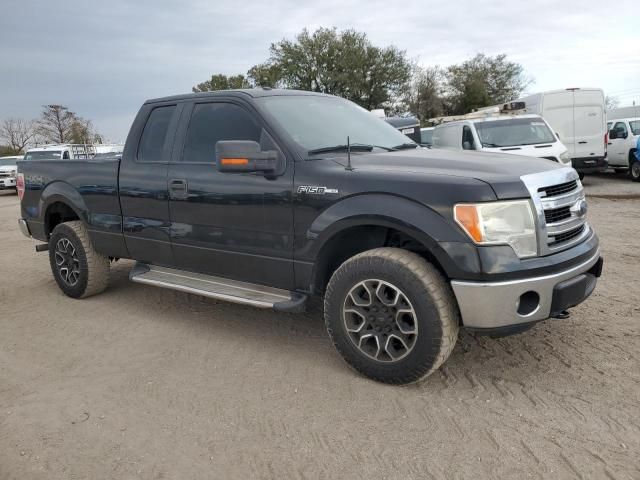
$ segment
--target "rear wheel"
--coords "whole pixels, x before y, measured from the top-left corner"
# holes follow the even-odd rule
[[[367,377],[386,383],[407,384],[421,380],[436,370],[449,356],[456,342],[459,328],[459,311],[449,284],[436,268],[417,254],[397,248],[379,248],[356,255],[340,266],[330,279],[325,296],[325,321],[328,332],[337,350],[352,367]]]
[[[50,263],[53,275],[60,289],[68,296],[74,298],[85,298],[104,291],[108,285],[110,264],[109,258],[96,252],[89,237],[87,229],[80,220],[58,224],[52,232],[49,242],[49,251]]]

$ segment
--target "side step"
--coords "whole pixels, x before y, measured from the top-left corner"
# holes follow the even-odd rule
[[[131,281],[156,286],[162,287],[236,303],[249,305],[260,308],[270,308],[280,311],[299,313],[305,310],[307,296],[299,293],[218,277],[158,266],[137,263],[131,271],[129,277]]]

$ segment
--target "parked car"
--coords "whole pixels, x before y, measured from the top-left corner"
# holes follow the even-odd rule
[[[632,179],[635,181],[640,181],[640,166],[635,154],[640,133],[640,118],[626,118],[624,119],[618,119],[608,122],[609,133],[608,152],[609,165],[617,171],[629,171]]]
[[[414,117],[385,117],[384,120],[405,135],[415,142],[419,144],[421,140],[420,127],[420,123],[418,119]]]
[[[421,145],[430,147],[431,145],[432,147],[432,139],[433,135],[434,127],[426,127],[420,129],[420,141]]]
[[[0,158],[0,190],[9,189],[16,189],[16,179],[17,167],[16,162],[22,158],[22,156],[5,156]]]
[[[391,126],[345,99],[311,92],[259,89],[188,94],[149,100],[141,108],[131,128],[121,159],[33,161],[19,162],[18,188],[21,201],[20,230],[41,242],[36,251],[48,251],[53,278],[68,297],[81,298],[102,292],[108,286],[110,262],[122,257],[138,261],[130,274],[131,281],[279,311],[300,312],[311,295],[324,296],[324,316],[329,336],[344,359],[360,373],[383,382],[402,384],[418,381],[436,370],[450,355],[461,327],[494,335],[517,333],[548,317],[567,317],[567,309],[584,301],[593,292],[602,267],[598,238],[586,218],[585,194],[574,169],[555,162],[532,162],[529,157],[420,148]]]
[[[537,114],[545,118],[564,145],[568,148],[573,166],[582,176],[586,173],[604,172],[607,168],[607,148],[605,110],[605,99],[603,91],[597,88],[568,88],[564,89],[541,92],[516,100],[525,103],[525,113]]]
[[[93,158],[96,154],[101,153],[122,152],[124,146],[116,144],[109,145],[97,144],[54,144],[28,149],[24,157],[25,160],[50,160],[61,159],[65,160],[72,159],[88,159]]]
[[[571,160],[567,149],[558,139],[544,119],[537,115],[511,115],[489,114],[485,112],[477,112],[464,119],[451,121],[437,125],[433,131],[432,142],[434,148],[446,148],[458,150],[475,150],[510,154],[523,155],[548,159],[566,166],[571,166]]]

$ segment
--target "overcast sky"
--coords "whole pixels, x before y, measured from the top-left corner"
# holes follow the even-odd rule
[[[99,131],[113,141],[124,141],[131,122],[141,103],[148,98],[185,92],[214,73],[245,73],[251,66],[267,59],[269,43],[292,37],[305,27],[312,30],[318,27],[354,28],[367,33],[374,44],[381,46],[393,44],[407,51],[408,56],[424,65],[447,65],[460,62],[480,52],[492,55],[503,53],[523,65],[527,74],[535,80],[529,92],[577,86],[602,87],[607,95],[618,97],[622,107],[640,101],[640,5],[636,0],[602,1],[430,1],[324,0],[320,1],[272,0],[263,2],[216,0],[179,1],[165,0],[2,0],[0,15],[0,119],[12,116],[30,118],[38,116],[43,104],[60,103],[93,122]]]

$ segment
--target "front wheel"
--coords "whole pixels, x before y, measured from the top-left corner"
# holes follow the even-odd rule
[[[640,182],[640,160],[636,160],[631,162],[629,170],[630,178],[631,176],[632,181],[639,182]]]
[[[110,263],[109,258],[96,252],[90,239],[87,229],[81,221],[72,221],[57,225],[52,232],[49,242],[49,253],[50,263],[53,275],[60,289],[68,296],[74,298],[84,298],[104,291],[108,286]]]
[[[447,281],[437,269],[417,254],[397,248],[380,248],[364,252],[349,259],[339,267],[330,280],[326,291],[324,304],[326,328],[335,346],[344,359],[357,371],[368,377],[385,383],[406,384],[418,381],[433,373],[449,356],[457,340],[460,320],[458,308],[452,291]]]

